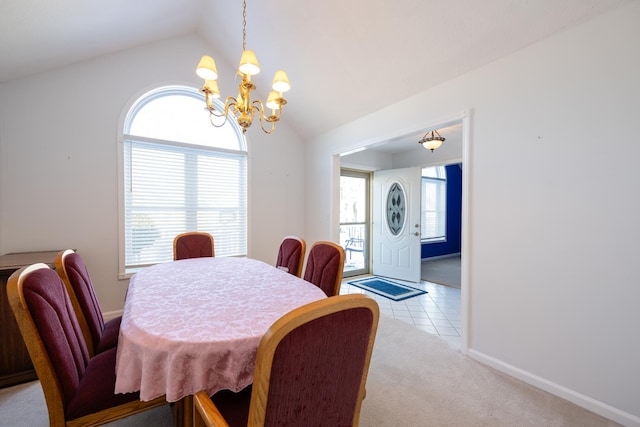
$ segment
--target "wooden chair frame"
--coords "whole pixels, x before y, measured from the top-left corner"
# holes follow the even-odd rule
[[[187,232],[176,235],[173,241],[173,254],[174,260],[177,260],[177,244],[180,239],[192,235],[199,235],[209,237],[211,241],[212,249],[212,257],[215,257],[215,250],[214,237],[210,233],[204,232],[192,231],[194,232]]]
[[[148,402],[136,401],[113,407],[69,421],[65,419],[61,385],[32,317],[26,306],[22,288],[25,278],[31,273],[42,268],[50,269],[45,263],[37,263],[20,269],[13,273],[7,282],[7,291],[8,299],[41,384],[48,410],[50,426],[55,427],[72,427],[100,425],[107,423],[157,407],[161,406],[167,403],[164,396]]]
[[[308,304],[292,311],[282,317],[272,325],[262,339],[257,351],[256,363],[249,412],[248,426],[253,427],[264,426],[273,359],[277,348],[281,341],[292,331],[299,326],[325,315],[353,308],[366,308],[370,310],[373,316],[372,328],[369,337],[367,351],[352,426],[358,426],[361,405],[365,395],[365,386],[379,319],[379,307],[374,300],[362,294],[351,294],[331,297]],[[194,409],[194,426],[221,427],[228,427],[228,423],[205,391],[200,391],[194,395],[193,401]]]

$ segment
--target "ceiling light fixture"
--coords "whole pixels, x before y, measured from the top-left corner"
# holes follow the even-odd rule
[[[445,140],[445,138],[440,135],[437,130],[432,130],[434,131],[427,132],[423,137],[418,143],[423,145],[424,148],[429,149],[433,152],[436,149],[440,147]]]
[[[243,51],[237,73],[243,78],[236,98],[230,96],[226,98],[223,111],[217,110],[212,98],[220,98],[220,93],[217,82],[218,75],[215,63],[213,58],[205,55],[201,59],[196,70],[197,75],[206,80],[201,92],[205,94],[206,106],[210,114],[211,124],[217,127],[223,126],[226,122],[230,113],[234,115],[244,134],[251,125],[256,114],[260,122],[260,126],[264,132],[269,134],[274,131],[276,122],[280,120],[282,108],[287,103],[282,94],[290,89],[290,84],[286,73],[282,70],[276,71],[272,86],[272,90],[269,94],[265,105],[259,100],[251,101],[251,91],[257,89],[251,80],[251,76],[258,74],[260,69],[255,53],[246,49],[246,0],[243,0]],[[217,124],[217,118],[224,118],[221,124]],[[271,110],[271,114],[265,113],[265,107]],[[270,127],[265,129],[264,122],[269,123]]]

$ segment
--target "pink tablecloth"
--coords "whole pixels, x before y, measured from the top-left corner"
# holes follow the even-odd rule
[[[218,257],[190,259],[156,265],[140,271],[131,278],[123,315],[117,355],[115,393],[140,391],[141,400],[146,401],[166,394],[167,401],[177,401],[200,390],[206,390],[210,395],[221,389],[238,391],[252,383],[256,352],[260,340],[271,324],[286,313],[302,305],[327,297],[320,289],[313,285],[263,262],[251,259]]]

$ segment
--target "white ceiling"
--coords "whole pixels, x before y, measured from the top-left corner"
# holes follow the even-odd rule
[[[419,132],[400,136],[371,145],[367,147],[367,150],[375,151],[387,154],[396,154],[416,150],[423,149],[418,142],[424,137],[426,132]],[[456,124],[437,129],[438,133],[445,139],[445,144],[449,144],[453,143],[457,146],[461,146],[462,140],[462,124]],[[460,152],[460,157],[463,155]]]
[[[259,88],[268,86],[275,70],[281,68],[287,70],[292,86],[283,118],[304,138],[308,139],[493,61],[567,28],[632,0],[345,0],[302,1],[298,0],[247,0],[247,47],[255,51],[264,71],[255,80]],[[242,4],[239,0],[1,0],[0,5],[0,83],[154,41],[195,32],[211,45],[211,54],[231,64],[238,62],[242,47]]]

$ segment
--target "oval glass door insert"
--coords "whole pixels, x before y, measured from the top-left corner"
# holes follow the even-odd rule
[[[405,194],[403,189],[398,182],[393,183],[389,189],[387,199],[387,208],[386,212],[387,218],[387,224],[391,233],[395,236],[401,233],[404,227],[406,216]]]

